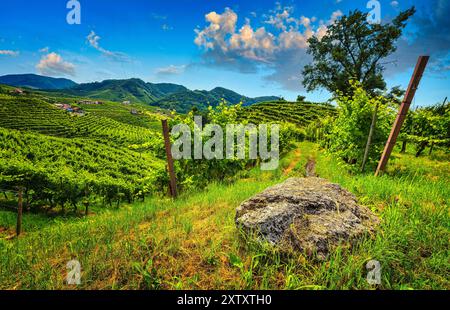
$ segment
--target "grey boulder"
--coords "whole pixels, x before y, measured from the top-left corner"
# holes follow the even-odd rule
[[[284,182],[271,187],[245,201],[237,208],[235,221],[237,226],[247,233],[256,233],[260,239],[265,240],[286,252],[299,251],[311,256],[315,254],[317,258],[322,259],[326,257],[330,251],[338,245],[350,245],[367,233],[373,233],[380,220],[368,208],[358,205],[356,197],[338,185],[321,178],[310,177],[308,178],[289,178]]]

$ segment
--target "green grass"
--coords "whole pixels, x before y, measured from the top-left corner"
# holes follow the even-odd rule
[[[183,195],[175,201],[165,198],[153,198],[145,202],[124,206],[117,210],[104,209],[89,217],[45,221],[38,215],[24,214],[25,233],[19,239],[0,239],[0,288],[9,289],[254,289],[450,289],[449,240],[449,208],[448,163],[423,158],[415,159],[411,154],[395,155],[386,175],[378,179],[370,175],[352,175],[342,163],[321,151],[313,143],[301,143],[296,151],[291,152],[281,162],[279,170],[272,172],[262,172],[257,169],[244,173],[241,179],[230,185],[212,183],[206,190]],[[325,262],[311,262],[301,255],[288,258],[282,257],[269,247],[243,238],[234,225],[235,208],[244,200],[289,176],[304,174],[304,165],[311,156],[317,159],[317,174],[340,184],[357,195],[361,201],[382,218],[380,229],[374,237],[363,240],[352,249],[336,249]],[[76,288],[65,284],[66,262],[75,258],[80,261],[82,268],[82,284]],[[382,285],[370,286],[366,280],[367,272],[365,265],[372,258],[381,262]],[[13,230],[14,216],[4,211],[0,215],[0,226]]]

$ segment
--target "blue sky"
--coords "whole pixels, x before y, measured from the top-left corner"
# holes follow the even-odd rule
[[[247,96],[280,95],[292,100],[299,94],[307,95],[307,99],[321,101],[330,98],[326,90],[306,93],[301,84],[301,72],[303,65],[310,61],[306,52],[306,39],[312,35],[319,35],[334,19],[355,9],[367,12],[367,0],[266,1],[220,0],[130,0],[126,1],[90,0],[79,0],[81,7],[81,25],[69,25],[66,20],[68,0],[14,1],[0,0],[0,74],[33,73],[69,78],[77,82],[87,82],[115,78],[137,77],[150,82],[170,82],[182,84],[191,89],[211,89],[218,85],[229,88]],[[382,20],[389,20],[400,11],[415,5],[418,11],[406,29],[404,36],[399,42],[398,51],[386,61],[386,78],[389,86],[399,85],[406,88],[416,60],[420,54],[430,54],[431,59],[420,89],[417,94],[415,105],[428,105],[441,101],[449,94],[450,78],[450,20],[447,16],[450,12],[450,0],[409,0],[387,1],[380,0]]]

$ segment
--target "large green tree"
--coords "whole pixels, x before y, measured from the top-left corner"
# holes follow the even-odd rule
[[[328,27],[326,34],[321,38],[314,36],[308,40],[309,45],[308,52],[313,58],[312,63],[304,67],[303,74],[303,84],[309,92],[319,88],[324,88],[334,94],[339,93],[349,95],[351,89],[349,80],[357,81],[369,94],[377,90],[384,90],[386,85],[382,74],[384,69],[381,61],[396,50],[395,42],[400,37],[408,19],[415,13],[415,7],[402,12],[389,23],[379,24],[371,24],[367,22],[367,14],[357,10],[343,16]]]

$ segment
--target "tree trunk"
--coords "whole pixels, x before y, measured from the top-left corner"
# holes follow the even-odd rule
[[[3,191],[4,196],[7,201],[8,199],[8,197],[6,191]]]
[[[430,155],[431,155],[434,147],[434,143],[432,143],[430,147],[429,154]]]
[[[402,154],[406,152],[407,144],[407,140],[405,139],[404,141],[403,139],[402,146],[400,153],[402,153]]]
[[[424,141],[423,143],[422,141],[417,152],[415,156],[415,157],[419,157],[425,149],[428,144],[428,142]]]
[[[362,164],[361,168],[361,172],[365,172],[364,171],[367,161],[374,132],[376,124],[377,118],[378,104],[376,104],[372,118],[371,124],[367,141],[365,150]]]
[[[22,225],[22,214],[23,210],[22,195],[22,188],[20,188],[18,194],[18,204],[17,221],[16,230],[16,234],[18,237],[21,233]]]

